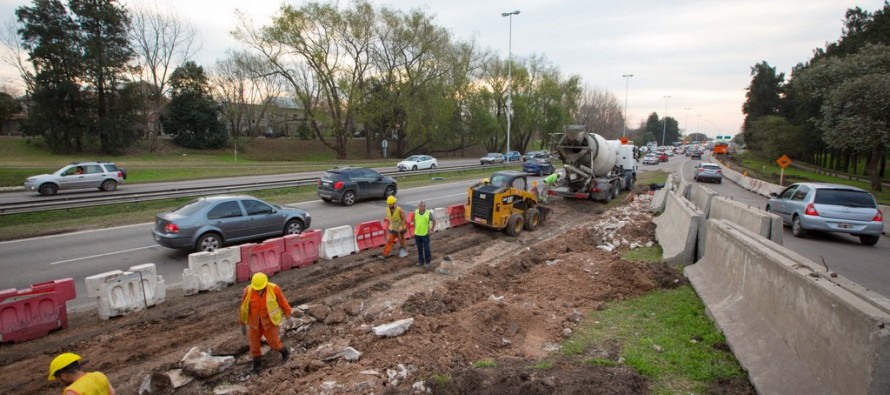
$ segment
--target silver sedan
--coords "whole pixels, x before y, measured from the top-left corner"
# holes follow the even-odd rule
[[[792,234],[797,237],[803,237],[810,231],[845,233],[859,237],[862,244],[872,246],[879,241],[883,228],[882,215],[872,194],[859,188],[845,185],[818,183],[798,183],[790,186],[779,194],[771,193],[766,210],[782,217],[784,223],[792,225]]]

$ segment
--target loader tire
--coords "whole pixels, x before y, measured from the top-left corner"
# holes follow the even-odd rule
[[[524,229],[529,231],[533,231],[539,226],[540,222],[540,211],[536,208],[529,208],[524,214]]]
[[[517,237],[521,234],[524,225],[522,216],[518,214],[513,214],[509,217],[505,231],[508,236]]]

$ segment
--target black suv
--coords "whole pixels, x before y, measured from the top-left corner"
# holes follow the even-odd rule
[[[371,169],[355,167],[342,167],[326,171],[318,181],[317,195],[325,202],[337,201],[347,206],[353,205],[357,199],[378,198],[384,198],[397,193],[397,184],[394,178],[382,175],[376,171]]]

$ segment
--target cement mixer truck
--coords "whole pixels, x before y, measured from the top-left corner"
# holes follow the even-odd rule
[[[551,189],[556,195],[568,198],[599,200],[606,203],[618,196],[621,190],[631,190],[636,179],[637,163],[640,151],[632,144],[623,144],[618,140],[608,141],[596,133],[587,133],[583,125],[570,125],[565,127],[565,133],[555,135],[553,147],[564,166],[563,174]]]

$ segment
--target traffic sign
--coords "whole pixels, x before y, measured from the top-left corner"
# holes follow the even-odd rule
[[[781,157],[776,160],[776,163],[783,169],[787,167],[792,163],[791,159],[786,156],[788,155],[782,155]]]

